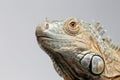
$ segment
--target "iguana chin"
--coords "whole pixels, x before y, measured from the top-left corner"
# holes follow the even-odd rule
[[[36,30],[36,34],[37,40],[41,48],[49,55],[53,62],[55,69],[58,73],[60,76],[64,78],[64,80],[120,80],[120,48],[112,43],[111,39],[103,37],[103,35],[105,32],[99,22],[93,23],[90,24],[90,23],[85,22],[85,21],[74,18],[70,18],[70,19],[58,21],[48,21],[48,20],[38,25]]]

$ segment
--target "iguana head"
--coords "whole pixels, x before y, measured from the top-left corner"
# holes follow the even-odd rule
[[[77,18],[70,18],[70,19],[59,21],[47,21],[43,23],[38,25],[36,30],[36,34],[37,40],[40,45],[41,48],[50,56],[54,63],[55,67],[55,68],[60,75],[66,80],[97,80],[101,79],[101,76],[104,71],[105,67],[105,58],[103,54],[105,52],[106,46],[102,46],[106,44],[100,35],[103,35],[104,31],[101,31],[100,33],[101,27],[99,27],[99,23],[95,24],[91,24],[84,22],[86,21],[75,19]]]

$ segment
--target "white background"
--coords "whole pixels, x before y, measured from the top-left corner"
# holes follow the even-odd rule
[[[95,21],[99,21],[106,27],[104,28],[108,30],[107,34],[114,39],[112,40],[119,42],[120,40],[119,36],[120,32],[120,0],[0,0],[0,80],[63,80],[57,74],[53,68],[52,63],[50,59],[39,47],[36,40],[35,33],[36,25],[39,23],[44,21],[45,17],[48,17],[49,20],[60,20],[65,19],[71,17],[75,17],[81,19],[83,19],[89,22]]]

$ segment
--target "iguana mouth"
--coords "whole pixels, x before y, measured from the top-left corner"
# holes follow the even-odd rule
[[[51,39],[53,38],[43,34],[39,35],[36,34],[37,38],[36,36],[37,40],[46,40]]]
[[[37,36],[37,38],[52,38],[47,36],[42,35],[41,36]]]

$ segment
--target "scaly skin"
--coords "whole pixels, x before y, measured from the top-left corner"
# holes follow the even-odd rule
[[[38,25],[36,30],[36,34],[37,40],[41,48],[49,55],[53,62],[55,69],[58,73],[60,76],[64,78],[64,80],[120,80],[120,63],[119,65],[120,59],[120,51],[119,47],[115,46],[111,41],[109,38],[103,38],[102,36],[104,33],[104,31],[99,23],[91,24],[88,23],[82,20],[79,20],[75,18],[71,18],[66,20],[60,21],[47,21],[43,23]]]

